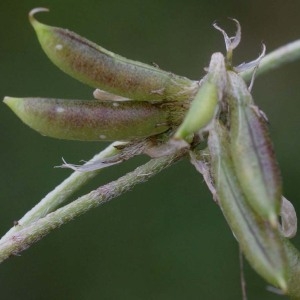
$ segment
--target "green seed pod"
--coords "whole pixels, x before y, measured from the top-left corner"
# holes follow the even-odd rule
[[[31,98],[17,98],[5,97],[4,101],[17,115],[24,123],[44,135],[56,138],[72,140],[93,141],[106,140],[128,140],[146,137],[162,133],[179,123],[184,113],[180,111],[181,107],[174,108],[174,104],[153,104],[146,102],[126,101],[116,102],[93,100],[69,100],[53,99]]]
[[[225,217],[245,256],[253,268],[264,278],[269,282],[285,291],[287,288],[287,277],[286,273],[287,263],[283,244],[278,229],[272,227],[269,223],[264,221],[249,205],[244,195],[244,191],[240,184],[234,169],[232,159],[230,155],[230,149],[228,133],[224,127],[216,121],[213,128],[210,131],[208,142],[211,158],[211,170],[217,194],[218,201]]]
[[[213,53],[207,75],[203,80],[203,82],[191,104],[190,108],[183,122],[180,126],[176,132],[174,136],[175,139],[185,139],[192,134],[197,132],[203,129],[209,125],[211,121],[214,117],[218,110],[218,104],[221,100],[223,96],[223,91],[226,85],[226,71],[224,58],[221,53]]]
[[[30,21],[35,30],[40,43],[43,49],[52,62],[63,71],[74,78],[95,88],[99,88],[108,92],[128,98],[142,101],[183,100],[189,99],[194,93],[198,83],[188,79],[159,69],[153,66],[130,60],[109,51],[82,37],[68,30],[56,27],[48,26],[37,21],[34,17],[35,13],[48,10],[46,9],[38,8],[32,10],[29,15]]]
[[[272,144],[264,116],[255,105],[246,85],[242,78],[234,72],[228,71],[230,86],[229,96],[230,124],[231,150],[234,166],[241,185],[249,204],[258,214],[264,218],[268,218],[273,226],[277,226],[277,217],[280,211],[282,188],[280,172],[276,160]]]

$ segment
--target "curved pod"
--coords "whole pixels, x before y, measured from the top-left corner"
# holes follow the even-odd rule
[[[158,134],[164,132],[179,122],[183,112],[173,111],[167,104],[153,104],[146,102],[138,102],[134,101],[126,102],[116,102],[93,100],[69,100],[55,99],[33,98],[17,98],[5,97],[4,101],[18,116],[23,122],[43,135],[61,139],[89,141],[110,140],[128,140],[146,137]]]
[[[31,11],[29,17],[31,23],[35,30],[40,43],[43,49],[52,62],[63,71],[74,78],[95,88],[102,89],[111,93],[135,100],[185,100],[190,98],[197,86],[197,82],[188,79],[159,69],[155,67],[125,58],[107,50],[69,30],[50,26],[40,23],[34,18],[34,14],[41,11],[47,11],[47,9],[38,8]]]

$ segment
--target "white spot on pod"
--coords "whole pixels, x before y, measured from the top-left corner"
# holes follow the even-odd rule
[[[58,113],[62,113],[66,110],[62,107],[58,106],[56,109],[56,112]]]
[[[63,45],[59,44],[58,43],[55,47],[56,50],[59,51],[63,49]]]
[[[106,135],[101,134],[100,136],[99,134],[99,138],[103,140],[106,139]]]
[[[114,107],[118,107],[119,105],[119,103],[115,102],[113,104]]]

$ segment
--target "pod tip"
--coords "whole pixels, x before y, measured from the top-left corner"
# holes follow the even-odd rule
[[[181,125],[177,130],[172,138],[174,141],[175,142],[185,141],[189,143],[192,142],[193,138],[194,138],[194,134],[192,133],[190,133]]]
[[[288,290],[287,282],[286,281],[283,277],[279,277],[278,280],[278,284],[284,295],[285,294],[286,294]]]
[[[36,13],[43,12],[49,12],[49,9],[47,8],[38,7],[40,8],[35,8],[30,11],[29,14],[29,19],[31,23],[36,22],[37,22],[34,16]]]
[[[3,101],[6,105],[7,103],[8,102],[10,97],[6,96],[5,96],[3,100]]]
[[[177,141],[185,139],[184,138],[184,133],[183,135],[182,131],[180,127],[179,128],[175,133],[173,137],[173,140]]]
[[[4,96],[3,102],[7,105],[8,105],[14,112],[16,108],[20,103],[20,98],[8,97],[7,95],[5,98]]]
[[[14,98],[7,96],[5,96],[3,100],[3,102],[9,106],[12,101]]]

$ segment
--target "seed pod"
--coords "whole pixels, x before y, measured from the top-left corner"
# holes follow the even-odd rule
[[[258,214],[264,218],[268,218],[273,226],[277,226],[277,219],[280,209],[282,189],[280,172],[277,164],[272,144],[268,131],[265,119],[263,115],[255,105],[245,83],[241,77],[235,73],[228,71],[230,86],[229,96],[230,118],[230,124],[231,150],[234,166],[241,186],[250,205]]]
[[[80,36],[75,33],[68,30],[56,27],[48,26],[37,21],[34,17],[35,13],[48,10],[46,9],[38,8],[30,11],[29,18],[31,23],[35,30],[40,43],[43,49],[52,62],[63,71],[74,78],[95,88],[102,89],[111,93],[132,99],[149,101],[162,100],[185,100],[189,98],[194,94],[197,83],[184,77],[178,76],[149,65],[127,59],[111,52]]]
[[[244,196],[244,191],[240,185],[234,169],[232,159],[230,155],[229,137],[226,129],[216,121],[213,128],[210,131],[208,142],[211,158],[212,173],[219,203],[226,219],[245,256],[253,268],[263,277],[272,284],[279,287],[284,291],[287,289],[286,274],[287,263],[284,248],[278,229],[271,227],[269,223],[264,221],[248,204],[248,202]]]
[[[188,136],[201,130],[208,126],[218,110],[218,102],[222,100],[223,95],[223,91],[226,85],[226,71],[224,58],[221,53],[213,53],[207,75],[203,80],[203,82],[191,104],[190,108],[183,122],[180,126],[176,132],[174,136],[175,139],[186,139]]]
[[[4,101],[18,116],[22,121],[32,128],[44,135],[56,138],[74,140],[90,141],[109,140],[128,140],[145,137],[161,133],[178,123],[182,117],[183,113],[174,108],[174,103],[169,108],[167,103],[161,104],[153,104],[146,102],[138,102],[134,101],[126,102],[116,102],[93,100],[69,100],[53,99],[31,98],[17,98],[5,97]]]

